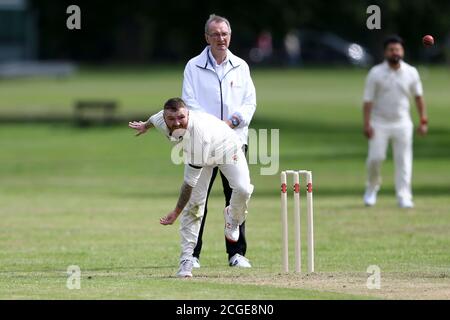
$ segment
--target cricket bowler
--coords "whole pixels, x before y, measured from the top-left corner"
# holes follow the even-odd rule
[[[203,214],[210,179],[214,167],[218,166],[230,183],[232,190],[230,205],[224,208],[225,227],[224,232],[227,240],[236,242],[239,237],[239,226],[246,220],[248,203],[254,188],[250,181],[250,174],[243,150],[243,144],[235,132],[223,121],[209,114],[188,110],[183,100],[179,98],[172,98],[165,103],[164,109],[152,116],[146,121],[135,121],[129,122],[129,127],[136,130],[138,136],[144,133],[153,126],[177,146],[181,146],[185,165],[184,174],[184,180],[175,209],[159,220],[162,225],[172,225],[181,214],[180,228],[181,244],[180,266],[176,276],[183,277],[192,277],[193,259],[193,251],[196,245]]]

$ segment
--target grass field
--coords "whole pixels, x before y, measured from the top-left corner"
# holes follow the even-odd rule
[[[362,203],[365,174],[366,141],[362,134],[360,105],[366,70],[348,69],[322,70],[254,70],[253,77],[257,89],[258,105],[252,128],[280,128],[280,168],[308,168],[314,172],[314,193],[316,249],[316,274],[281,274],[281,234],[279,188],[279,176],[260,176],[260,165],[250,165],[251,175],[255,188],[247,224],[248,256],[254,267],[249,270],[238,270],[228,267],[224,245],[221,188],[218,182],[212,194],[201,259],[202,268],[194,272],[194,278],[186,280],[175,279],[179,252],[178,225],[162,228],[157,220],[175,206],[184,168],[170,163],[170,145],[154,131],[136,139],[127,125],[104,128],[80,128],[64,125],[37,125],[1,124],[0,130],[0,299],[368,299],[450,299],[450,170],[450,109],[450,74],[448,69],[420,67],[429,109],[430,131],[426,138],[415,137],[413,186],[416,208],[403,211],[396,206],[393,183],[393,164],[390,156],[383,168],[384,180],[377,207],[365,208]],[[53,113],[70,114],[74,99],[107,98],[119,101],[121,114],[155,112],[167,98],[180,95],[182,68],[149,68],[138,70],[106,70],[84,69],[77,75],[63,81],[48,79],[1,80],[0,85],[0,114],[35,114]],[[70,264],[81,267],[81,290],[68,290],[66,270]],[[381,270],[381,290],[366,289],[368,265],[378,265]],[[307,262],[304,247],[303,262]]]

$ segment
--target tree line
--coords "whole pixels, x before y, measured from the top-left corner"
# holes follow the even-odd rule
[[[104,63],[113,62],[140,63],[181,62],[197,54],[204,46],[204,24],[210,13],[226,16],[230,20],[233,32],[232,37],[232,51],[246,58],[248,50],[256,44],[257,35],[264,31],[271,31],[274,49],[282,49],[284,35],[291,30],[300,30],[305,29],[332,32],[350,41],[360,43],[369,49],[376,57],[380,58],[382,39],[387,35],[395,33],[404,37],[409,60],[422,60],[426,53],[421,43],[422,35],[431,34],[436,38],[435,58],[442,61],[448,58],[444,49],[445,45],[450,46],[450,0],[362,0],[358,1],[346,0],[323,1],[317,0],[277,0],[241,1],[232,0],[222,1],[135,0],[127,1],[86,0],[78,1],[30,0],[31,10],[37,15],[39,40],[39,57],[43,59],[71,59],[84,62]],[[67,30],[66,25],[67,14],[65,9],[73,3],[81,8],[81,30]],[[366,26],[368,16],[366,12],[367,6],[376,4],[381,8],[381,30],[368,30]]]

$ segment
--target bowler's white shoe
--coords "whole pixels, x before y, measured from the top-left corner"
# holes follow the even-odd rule
[[[377,194],[378,190],[376,189],[368,188],[365,193],[364,196],[364,202],[366,206],[373,206],[376,204],[377,198]]]
[[[180,264],[179,269],[177,273],[177,277],[192,277],[192,272],[193,264],[192,260],[188,259],[186,259],[180,262]]]
[[[200,265],[199,259],[197,257],[193,257],[193,268],[198,268],[202,267]]]
[[[231,242],[237,242],[239,238],[239,225],[237,221],[232,218],[229,212],[229,208],[227,205],[224,210],[224,214],[225,224],[224,233],[227,240]]]
[[[234,256],[230,258],[229,263],[230,266],[235,267],[246,268],[250,268],[252,267],[248,259],[245,257],[239,254],[235,254]]]
[[[410,208],[414,208],[414,204],[412,200],[408,199],[399,199],[398,202],[399,207],[401,208],[405,208],[409,209]]]

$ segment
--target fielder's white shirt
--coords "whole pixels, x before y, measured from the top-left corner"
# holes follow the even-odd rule
[[[181,135],[177,130],[171,135],[163,116],[163,110],[162,110],[149,118],[150,122],[174,144],[180,144],[182,148],[185,161],[185,166],[184,181],[193,187],[196,185],[203,166],[214,166],[225,163],[231,163],[236,160],[236,156],[244,154],[239,152],[242,148],[243,143],[233,129],[232,129],[224,122],[211,115],[205,113],[189,110],[188,126],[186,130],[181,130]]]
[[[423,95],[423,89],[419,74],[416,68],[402,61],[400,63],[400,68],[396,70],[390,68],[388,62],[385,61],[371,68],[367,77],[364,94],[364,102],[373,102],[373,107],[371,113],[371,120],[381,123],[388,123],[411,122],[410,110],[410,98]]]

